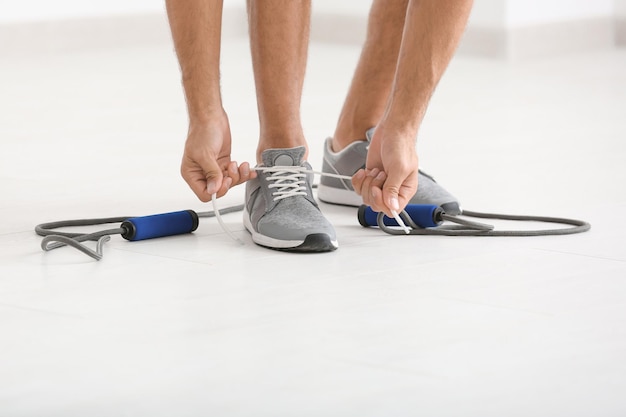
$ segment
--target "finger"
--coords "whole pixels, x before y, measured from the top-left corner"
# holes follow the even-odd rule
[[[231,161],[228,165],[227,170],[227,176],[231,178],[232,180],[231,186],[239,184],[240,178],[238,166],[236,162],[235,161]]]
[[[382,193],[382,188],[387,176],[385,172],[381,171],[370,184],[370,199],[371,197],[370,205],[374,211],[384,211],[385,207],[383,202]]]
[[[400,210],[399,193],[399,188],[395,185],[388,185],[386,184],[383,188],[381,197],[383,206],[381,211],[384,211],[387,216],[393,217],[394,212],[399,214]]]
[[[195,162],[200,166],[204,173],[204,176],[206,180],[206,193],[210,196],[218,191],[221,187],[224,179],[224,175],[222,171],[222,167],[219,165],[218,161],[211,156],[206,153],[203,158],[193,162]]]
[[[250,166],[248,162],[245,162],[240,165],[239,170],[239,176],[240,180],[239,183],[243,183],[251,179],[256,177],[256,171],[250,169]]]
[[[256,178],[256,171],[250,169],[249,163],[245,162],[240,165],[242,166],[237,166],[237,163],[233,161],[229,165],[225,173],[225,177],[228,177],[232,179],[232,181],[229,187],[230,188],[243,183],[247,181],[252,178]]]
[[[371,186],[376,177],[380,172],[379,168],[374,168],[368,172],[362,184],[361,193],[363,201],[366,205],[372,205],[371,190]]]
[[[389,217],[390,213],[387,213],[387,208],[383,202],[383,193],[381,188],[377,187],[372,187],[370,193],[372,200],[370,207],[371,207],[373,211],[379,212],[383,212]]]
[[[224,177],[224,179],[220,188],[216,193],[217,197],[218,198],[219,198],[225,195],[228,191],[233,183],[232,178],[228,177]]]
[[[202,164],[184,155],[181,167],[181,175],[199,199],[204,202],[210,201],[212,194],[217,191],[222,184],[223,176],[222,172],[216,161],[211,159],[202,161]]]
[[[366,173],[364,169],[360,169],[352,176],[352,180],[351,180],[353,188],[358,195],[362,195],[361,194],[362,185],[366,175]]]
[[[385,213],[389,215],[394,210],[397,214],[404,209],[415,192],[417,188],[417,173],[412,173],[407,176],[401,175],[395,175],[389,174],[388,177],[383,186],[382,193],[382,198],[385,208],[386,208]]]

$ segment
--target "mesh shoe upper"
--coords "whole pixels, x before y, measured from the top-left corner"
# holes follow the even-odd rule
[[[332,250],[337,247],[336,236],[333,226],[326,220],[313,197],[311,184],[313,179],[313,174],[301,172],[303,169],[310,170],[310,165],[303,160],[305,147],[286,149],[270,149],[262,152],[263,164],[259,166],[257,178],[246,182],[246,200],[244,218],[244,223],[252,235],[255,243],[277,249],[307,251],[321,251]]]
[[[351,176],[360,169],[365,167],[367,152],[373,129],[366,131],[366,140],[354,142],[339,152],[332,152],[332,138],[326,139],[325,144],[322,172]],[[440,206],[449,214],[456,215],[462,213],[457,199],[440,185],[429,175],[419,169],[418,176],[418,190],[408,204],[431,204]],[[322,176],[318,193],[318,198],[323,201],[329,203],[357,206],[362,205],[362,200],[355,192],[349,180],[344,180]]]

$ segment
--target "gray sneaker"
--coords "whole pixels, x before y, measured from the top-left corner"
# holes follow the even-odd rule
[[[354,142],[342,150],[336,153],[332,151],[332,139],[328,138],[325,143],[322,172],[351,176],[360,169],[365,167],[367,152],[373,129],[369,129],[366,133],[366,140]],[[408,204],[424,204],[441,206],[447,214],[457,215],[461,213],[460,205],[456,198],[441,186],[429,175],[419,169],[418,174],[418,190]],[[327,203],[354,206],[359,206],[363,204],[360,196],[355,193],[350,180],[346,180],[322,176],[317,194],[319,199]]]
[[[244,225],[251,234],[253,241],[259,245],[273,249],[297,252],[322,252],[335,250],[338,246],[334,228],[322,214],[312,194],[313,174],[300,172],[304,169],[310,170],[311,166],[302,160],[305,152],[304,146],[287,149],[269,149],[262,153],[263,164],[258,167],[269,169],[257,171],[258,177],[246,183],[244,215]]]

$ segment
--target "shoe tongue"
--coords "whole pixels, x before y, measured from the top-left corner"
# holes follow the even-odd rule
[[[262,153],[263,165],[267,167],[276,166],[301,166],[305,151],[305,147],[302,146],[294,148],[278,149],[270,149],[266,150]]]

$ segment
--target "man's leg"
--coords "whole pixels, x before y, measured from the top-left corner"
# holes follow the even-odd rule
[[[370,11],[366,41],[338,122],[334,136],[326,141],[324,152],[323,172],[352,175],[365,165],[369,144],[365,139],[371,140],[371,133],[368,129],[377,126],[383,118],[393,86],[406,24],[409,0],[375,0]],[[410,204],[432,204],[442,206],[449,214],[459,214],[460,208],[457,199],[426,174],[419,172],[419,188],[410,200]],[[317,195],[321,200],[331,203],[358,206],[369,199],[369,195],[357,195],[349,181],[322,177]],[[379,174],[374,171],[369,179]]]
[[[215,192],[218,197],[225,194],[231,186],[244,182],[256,175],[245,162],[240,166],[230,159],[231,147],[231,136],[228,118],[222,106],[220,87],[220,54],[222,7],[222,0],[166,0],[167,13],[181,71],[189,118],[189,128],[181,168],[182,176],[200,200],[209,201]]]
[[[333,151],[338,152],[354,141],[365,139],[366,130],[377,125],[384,113],[386,103],[392,87],[401,43],[404,24],[408,4],[408,0],[374,0],[369,16],[366,40],[334,133],[332,143]]]
[[[416,192],[418,183],[417,156],[415,149],[416,138],[432,94],[449,63],[457,47],[465,28],[472,5],[472,0],[410,0],[402,40],[394,82],[382,118],[378,124],[371,141],[367,157],[367,168],[385,172],[387,177],[382,188],[371,184],[371,181],[360,172],[353,177],[354,188],[363,198],[364,202],[377,211],[384,211],[389,215],[392,210],[398,211],[403,209]]]
[[[301,98],[307,61],[310,26],[311,0],[266,0],[260,1],[248,0],[249,26],[252,57],[256,88],[260,127],[260,135],[257,153],[257,160],[260,164],[262,150],[273,148],[290,148],[298,146],[307,146],[301,123],[300,110]]]
[[[258,177],[247,182],[244,223],[255,243],[275,249],[299,252],[315,252],[330,251],[338,248],[334,228],[323,216],[312,195],[312,175],[301,173],[302,169],[311,170],[307,161],[308,149],[301,124],[300,105],[307,59],[311,6],[310,0],[248,0],[251,45],[260,124],[260,135],[257,153],[259,168]]]

